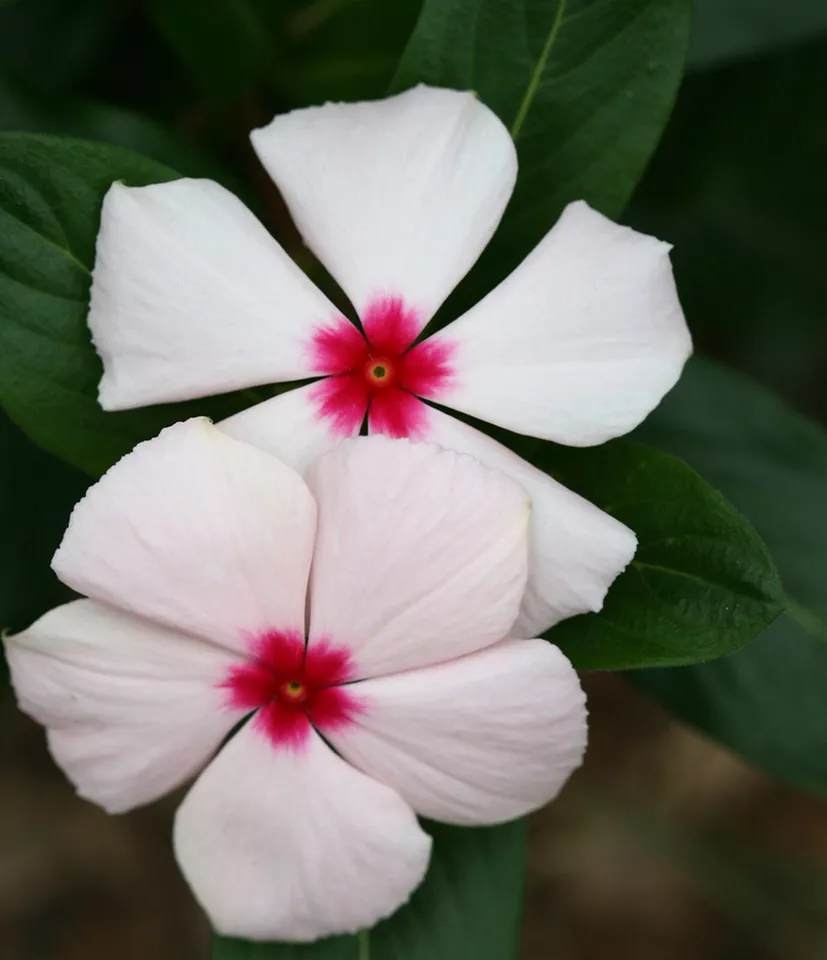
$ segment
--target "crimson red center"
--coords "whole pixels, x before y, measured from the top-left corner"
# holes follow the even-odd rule
[[[319,413],[340,435],[352,435],[358,431],[367,414],[371,431],[396,436],[421,436],[427,409],[417,398],[438,399],[454,375],[453,348],[449,343],[425,341],[413,344],[422,326],[416,311],[406,306],[401,296],[374,299],[361,318],[364,334],[346,318],[340,316],[313,334],[311,351],[313,370],[328,377],[317,385],[315,396]]]
[[[221,685],[229,694],[229,702],[233,708],[257,711],[254,721],[277,746],[300,747],[306,740],[312,725],[322,731],[336,729],[350,722],[362,709],[352,691],[342,685],[353,679],[349,651],[323,640],[306,646],[301,632],[270,630],[262,633],[253,641],[250,662],[234,667]]]

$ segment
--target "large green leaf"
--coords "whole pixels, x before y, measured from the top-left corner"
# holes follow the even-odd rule
[[[645,426],[643,436],[683,456],[726,493],[754,523],[772,550],[792,599],[792,608],[755,642],[731,656],[706,665],[636,674],[634,680],[677,714],[780,777],[827,795],[827,512],[827,434],[750,381],[713,364],[695,360],[679,385]]]
[[[525,834],[522,820],[498,827],[469,829],[430,823],[425,825],[435,842],[428,875],[409,903],[370,932],[322,941],[311,945],[257,944],[215,937],[212,960],[510,960],[516,953],[522,904]]]
[[[496,236],[481,261],[470,287],[474,295],[513,268],[551,227],[568,201],[583,199],[609,216],[618,216],[635,187],[668,119],[682,73],[689,32],[690,0],[425,0],[421,17],[400,65],[394,86],[398,90],[420,82],[472,90],[501,117],[515,139],[521,168],[516,191]]]
[[[757,55],[784,46],[811,39],[827,29],[827,4],[821,0],[707,0],[696,0],[690,56],[690,65],[698,67],[717,65],[731,59]]]
[[[640,540],[635,558],[611,589],[601,613],[572,618],[551,629],[546,636],[561,647],[577,667],[587,669],[611,669],[692,663],[725,655],[753,639],[777,617],[785,604],[776,568],[760,538],[738,511],[679,459],[624,441],[615,441],[597,448],[582,450],[543,444],[535,463],[633,529]]]
[[[0,400],[11,417],[40,445],[90,474],[99,474],[140,440],[154,435],[166,424],[198,412],[219,417],[240,408],[237,398],[226,397],[207,402],[105,414],[95,400],[101,365],[92,347],[86,323],[89,290],[102,197],[115,179],[137,186],[176,178],[174,171],[122,148],[94,143],[26,134],[1,134],[0,139]]]

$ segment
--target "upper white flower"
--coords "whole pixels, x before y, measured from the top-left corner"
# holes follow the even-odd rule
[[[423,401],[422,397],[521,433],[577,446],[599,443],[635,427],[675,383],[692,348],[671,275],[667,244],[615,224],[580,202],[574,203],[516,271],[466,314],[420,344],[415,341],[446,297],[479,256],[499,222],[516,180],[515,145],[497,117],[471,94],[422,86],[377,102],[326,105],[281,115],[251,137],[258,156],[277,184],[304,239],[350,299],[363,330],[341,315],[240,202],[215,182],[187,179],[138,189],[114,184],[104,202],[88,321],[104,364],[99,401],[109,410],[196,397],[259,384],[325,377],[253,407],[221,425],[230,434],[268,449],[299,470],[368,420],[370,432],[433,441],[512,474],[530,492],[534,506],[529,584],[516,632],[530,637],[563,617],[600,608],[609,585],[635,552],[633,533],[480,432]]]
[[[584,698],[574,670],[559,650],[543,640],[506,640],[526,583],[528,499],[517,483],[470,458],[434,446],[374,437],[347,441],[312,465],[306,481],[271,455],[228,437],[203,419],[173,425],[115,465],[77,506],[52,566],[65,583],[88,597],[52,610],[23,633],[4,642],[20,706],[47,727],[50,750],[84,796],[115,812],[148,802],[201,773],[176,814],[175,847],[182,869],[218,931],[250,938],[305,940],[371,925],[403,903],[425,874],[431,846],[414,813],[457,824],[487,824],[519,817],[553,797],[582,758],[586,737]],[[253,717],[222,747],[227,734],[253,710]]]

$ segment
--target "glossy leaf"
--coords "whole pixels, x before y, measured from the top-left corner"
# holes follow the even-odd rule
[[[692,663],[722,656],[752,640],[782,612],[784,601],[780,582],[769,552],[747,521],[722,496],[677,458],[627,442],[615,441],[601,447],[582,450],[543,445],[537,464],[634,530],[640,542],[634,560],[612,587],[601,612],[572,618],[551,629],[545,636],[560,646],[578,668],[615,669]]]
[[[695,360],[681,382],[643,429],[644,436],[685,457],[739,506],[762,534],[778,563],[791,601],[791,609],[756,641],[726,659],[685,669],[637,673],[633,680],[678,715],[780,777],[827,796],[827,725],[824,718],[827,699],[827,513],[824,508],[827,491],[827,433],[750,381],[714,364]]]
[[[516,954],[522,905],[525,835],[523,820],[496,827],[471,829],[428,823],[424,826],[434,839],[434,851],[427,876],[408,904],[392,917],[360,935],[333,938],[308,945],[258,944],[215,937],[212,960],[442,960],[511,960]]]
[[[669,117],[682,72],[689,35],[690,0],[425,0],[422,14],[399,67],[393,88],[402,89],[419,82],[473,90],[501,117],[516,141],[520,166],[517,189],[496,236],[475,272],[474,293],[508,273],[549,230],[567,203],[580,198],[610,216],[618,216],[635,187]]]
[[[237,398],[227,397],[207,402],[105,414],[95,399],[101,370],[86,324],[89,288],[102,198],[114,179],[137,185],[174,179],[177,174],[155,162],[114,146],[28,134],[1,134],[0,139],[0,399],[9,415],[40,445],[90,474],[99,474],[139,441],[155,434],[166,424],[199,413],[221,417],[241,407]]]

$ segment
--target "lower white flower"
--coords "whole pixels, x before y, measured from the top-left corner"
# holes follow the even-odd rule
[[[47,727],[51,752],[82,795],[115,813],[148,802],[199,775],[176,815],[175,852],[192,889],[218,931],[247,938],[302,941],[369,926],[404,903],[426,873],[431,844],[415,814],[457,824],[491,824],[520,816],[550,800],[581,761],[587,735],[584,699],[576,674],[560,651],[543,640],[507,640],[526,585],[528,497],[516,482],[470,458],[438,447],[376,437],[346,440],[311,466],[306,481],[272,455],[225,435],[204,419],[174,425],[115,465],[78,504],[52,566],[65,583],[88,597],[52,610],[26,631],[4,641],[20,707]],[[227,735],[249,714],[253,716],[222,746]]]

